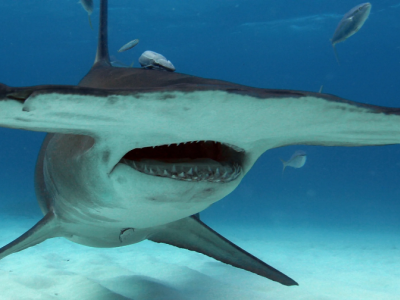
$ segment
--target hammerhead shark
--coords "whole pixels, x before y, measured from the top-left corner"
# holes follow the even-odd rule
[[[260,275],[288,286],[297,284],[294,280],[256,258],[217,233],[201,221],[198,213],[233,191],[260,156],[268,149],[297,144],[332,146],[351,146],[400,144],[400,110],[351,102],[332,95],[310,92],[253,88],[223,81],[203,78],[160,70],[111,67],[107,39],[107,0],[102,0],[100,6],[100,20],[98,46],[94,65],[77,86],[57,85],[45,85],[25,87],[11,87],[0,84],[0,126],[48,133],[39,154],[35,171],[35,190],[39,204],[44,216],[37,224],[15,240],[0,249],[0,259],[54,237],[64,237],[73,242],[93,247],[116,247],[129,245],[146,239],[199,252],[231,265]]]

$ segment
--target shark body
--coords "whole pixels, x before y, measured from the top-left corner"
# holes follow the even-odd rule
[[[234,190],[262,153],[272,148],[296,144],[343,146],[383,145],[400,143],[400,110],[356,103],[326,94],[285,90],[258,89],[222,81],[157,70],[112,67],[109,59],[107,41],[107,0],[101,0],[99,41],[95,63],[89,72],[77,86],[52,85],[16,88],[0,85],[0,126],[27,130],[49,132],[42,146],[35,172],[35,184],[38,201],[44,216],[36,225],[14,241],[0,249],[0,259],[54,237],[64,237],[74,242],[93,247],[119,247],[139,242],[146,239],[196,251],[286,285],[297,285],[294,280],[256,258],[209,228],[195,215]]]

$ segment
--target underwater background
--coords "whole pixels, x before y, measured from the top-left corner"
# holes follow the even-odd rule
[[[384,106],[400,107],[400,0],[372,2],[371,14],[361,30],[346,41],[336,45],[341,64],[336,60],[329,40],[343,14],[361,2],[345,0],[306,1],[273,0],[206,0],[200,1],[162,0],[109,0],[109,34],[110,54],[116,60],[139,67],[138,58],[147,49],[163,54],[175,65],[177,72],[264,88],[303,90],[317,92],[323,84],[323,92],[354,101]],[[202,220],[215,229],[228,227],[288,230],[295,233],[298,228],[305,230],[323,229],[328,238],[330,232],[353,230],[378,234],[400,233],[400,145],[356,148],[303,146],[299,145],[269,150],[258,161],[234,192],[201,213]],[[94,30],[89,27],[87,14],[76,0],[45,0],[11,1],[0,0],[0,82],[12,86],[24,86],[46,84],[77,84],[93,64],[96,49],[99,3],[95,0],[95,10],[91,17]],[[42,216],[34,195],[33,176],[36,157],[45,134],[0,128],[0,215],[38,219]],[[307,152],[307,163],[300,169],[287,168],[282,176],[281,158],[287,160],[297,149]],[[123,53],[116,52],[123,45],[136,37],[141,42],[133,49]],[[400,248],[393,252],[400,268]],[[290,260],[285,270],[290,270]],[[379,262],[374,266],[379,269]]]

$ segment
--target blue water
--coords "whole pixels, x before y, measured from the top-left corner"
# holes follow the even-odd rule
[[[340,65],[336,62],[329,40],[343,14],[360,2],[347,0],[321,1],[256,0],[252,1],[214,0],[198,1],[158,0],[154,1],[110,0],[109,38],[111,54],[128,65],[134,60],[137,68],[137,59],[144,50],[151,50],[161,53],[171,60],[179,72],[205,77],[220,79],[257,87],[317,91],[323,85],[324,91],[354,101],[385,106],[400,107],[399,89],[400,73],[400,0],[373,2],[371,14],[361,31],[336,47],[341,61]],[[398,231],[400,226],[400,146],[391,146],[359,148],[294,146],[270,150],[264,154],[234,192],[202,213],[205,223],[241,223],[267,227],[280,226],[298,226],[371,229],[386,231]],[[0,38],[0,82],[14,86],[46,84],[77,84],[90,68],[94,59],[98,33],[89,27],[87,16],[76,0],[50,0],[4,1],[0,3]],[[33,168],[44,134],[0,128],[0,210],[11,215],[40,215],[33,189]],[[298,149],[306,151],[308,156],[306,165],[300,169],[287,168],[282,177],[282,165],[279,158],[287,159]],[[138,37],[141,43],[132,50],[121,54],[116,52],[124,43]],[[95,29],[98,24],[98,2],[91,18]]]

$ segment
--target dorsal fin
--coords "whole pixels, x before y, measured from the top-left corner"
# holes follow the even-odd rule
[[[100,5],[100,11],[99,32],[98,41],[97,52],[94,64],[100,64],[104,65],[111,66],[110,61],[108,47],[108,0],[101,0]]]

